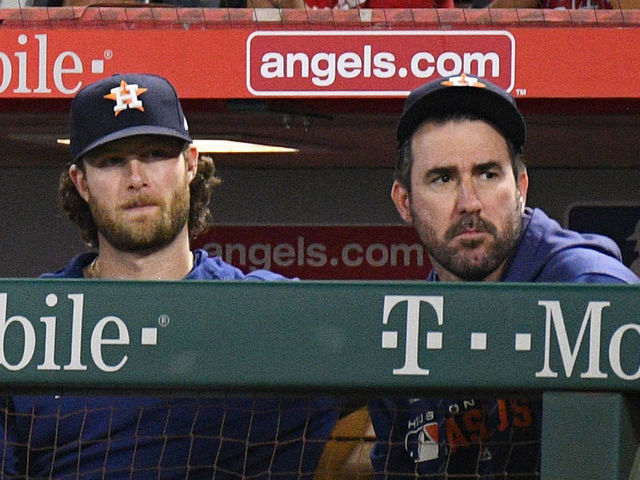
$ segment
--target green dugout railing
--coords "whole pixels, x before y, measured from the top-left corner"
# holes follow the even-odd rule
[[[423,282],[150,282],[6,279],[0,281],[0,389],[15,391],[22,389],[131,390],[150,389],[165,391],[180,389],[208,390],[349,391],[418,395],[445,392],[512,393],[543,392],[542,480],[628,479],[639,442],[640,382],[640,287],[599,285],[487,284],[431,284]]]

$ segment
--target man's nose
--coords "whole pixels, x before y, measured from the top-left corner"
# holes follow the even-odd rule
[[[144,164],[137,156],[131,156],[126,158],[127,180],[129,189],[136,189],[141,188],[147,185],[145,173]]]
[[[471,180],[461,180],[458,188],[457,203],[457,207],[460,212],[478,212],[481,208],[481,203],[476,190],[475,186]]]

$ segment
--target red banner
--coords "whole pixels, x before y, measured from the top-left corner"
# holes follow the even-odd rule
[[[301,279],[425,279],[430,269],[430,262],[413,228],[399,225],[364,226],[244,226],[222,225],[213,227],[194,241],[192,247],[204,248],[213,256],[218,256],[246,272],[257,269],[268,269],[290,277],[297,277]]]
[[[501,30],[417,31],[392,30],[312,31],[257,31],[247,26],[234,28],[187,29],[55,28],[8,28],[0,30],[0,98],[60,98],[73,96],[82,86],[104,76],[120,72],[151,72],[165,76],[173,82],[182,98],[248,98],[253,96],[322,97],[360,96],[379,97],[403,96],[417,85],[441,75],[455,75],[465,71],[483,76],[511,91],[514,96],[536,98],[640,98],[640,82],[636,81],[632,66],[640,64],[640,28],[516,27]]]

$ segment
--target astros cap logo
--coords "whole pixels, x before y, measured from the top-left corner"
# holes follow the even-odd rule
[[[462,75],[455,77],[451,77],[447,80],[441,82],[442,85],[447,86],[469,86],[483,88],[487,85],[481,82],[476,78],[468,76],[463,73]]]
[[[110,94],[104,96],[105,99],[113,100],[117,103],[113,108],[116,116],[124,110],[128,108],[144,111],[143,102],[137,97],[147,91],[147,88],[141,88],[136,84],[128,84],[123,80],[122,80],[119,87],[116,87],[110,90]]]

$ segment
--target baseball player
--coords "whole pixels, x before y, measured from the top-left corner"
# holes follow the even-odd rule
[[[522,155],[526,134],[526,123],[511,95],[485,79],[462,75],[431,81],[410,93],[397,128],[399,156],[391,193],[392,199],[403,220],[415,228],[434,266],[426,281],[449,281],[558,282],[634,284],[640,281],[621,261],[620,250],[612,240],[598,235],[585,235],[563,229],[542,211],[525,207],[529,179]],[[460,478],[502,479],[507,478],[536,479],[539,471],[540,402],[522,398],[452,398],[379,399],[370,402],[370,414],[379,440],[371,455],[375,470],[384,478],[424,477],[429,479]]]
[[[311,478],[325,442],[338,416],[338,400],[317,397],[301,399],[274,397],[247,398],[234,396],[204,397],[17,395],[4,398],[0,431],[2,478],[75,478],[142,479],[157,478],[286,479]],[[98,81],[80,90],[71,105],[71,163],[60,179],[60,199],[64,209],[95,251],[77,255],[62,269],[43,278],[127,279],[142,280],[232,280],[279,281],[285,278],[261,269],[246,275],[218,258],[210,258],[204,250],[190,251],[189,238],[208,224],[210,191],[218,183],[211,158],[200,156],[191,139],[187,123],[174,87],[164,78],[146,74],[118,74]]]

